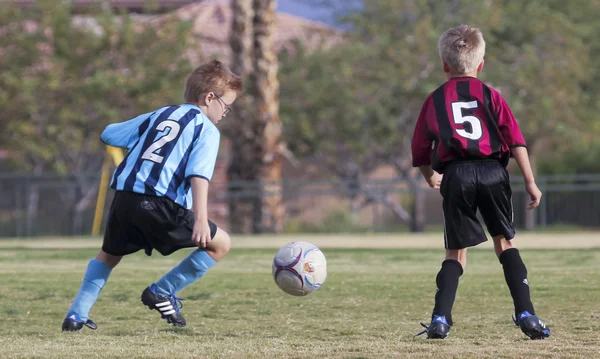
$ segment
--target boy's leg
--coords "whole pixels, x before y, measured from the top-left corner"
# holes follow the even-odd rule
[[[209,221],[211,228],[211,239],[206,248],[195,250],[178,265],[157,281],[144,290],[142,294],[142,303],[151,309],[155,309],[161,313],[161,317],[173,325],[182,327],[186,325],[186,321],[180,313],[180,304],[175,294],[200,278],[223,257],[227,254],[231,247],[231,241],[227,233]],[[183,247],[195,247],[195,243],[191,241],[192,225],[180,227],[180,232],[172,235],[178,246],[169,248],[161,247],[164,255]],[[188,220],[188,224],[193,225],[193,221]],[[183,241],[177,241],[179,237]]]
[[[515,317],[521,313],[526,312],[535,315],[534,308],[530,298],[530,291],[526,267],[520,256],[518,249],[512,245],[512,243],[504,238],[504,236],[497,236],[493,238],[495,251],[503,267],[505,279],[510,291],[513,301],[515,309]]]
[[[62,331],[78,331],[88,322],[89,316],[89,312],[97,299],[100,292],[106,283],[112,270],[121,260],[123,256],[113,256],[101,250],[96,257],[90,261],[87,267],[82,284],[76,297],[71,306],[63,323]],[[95,324],[91,322],[90,326],[95,328]]]
[[[513,299],[515,310],[515,322],[527,336],[533,339],[547,338],[551,333],[546,326],[535,314],[533,305],[530,298],[530,291],[526,267],[521,258],[519,252],[511,242],[515,235],[513,220],[512,195],[508,172],[498,164],[487,164],[481,168],[479,175],[480,181],[478,206],[490,234],[493,238],[495,251],[503,268],[506,281]]]
[[[468,247],[475,246],[486,240],[485,235],[476,215],[476,181],[471,164],[465,163],[449,167],[444,174],[440,191],[443,197],[444,233],[444,237],[446,252],[446,257],[436,278],[436,286],[435,305],[433,310],[431,323],[426,330],[428,338],[446,338],[453,323],[451,312],[455,300],[459,279],[466,266],[466,255]]]
[[[466,266],[466,260],[467,248],[458,250],[446,250],[446,257],[436,278],[436,287],[435,304],[432,315],[432,321],[437,316],[441,316],[445,317],[448,325],[453,326],[451,311],[455,300],[459,278],[463,273]]]
[[[534,308],[530,298],[530,290],[527,275],[527,270],[521,258],[518,250],[512,244],[502,236],[494,236],[494,243],[495,251],[503,267],[506,281],[513,299],[515,310],[515,323],[519,326],[523,333],[532,339],[543,339],[550,336],[550,329],[535,314]]]
[[[170,271],[154,284],[156,293],[161,296],[167,296],[176,294],[188,285],[199,279],[222,258],[227,254],[231,247],[231,241],[229,236],[224,230],[217,228],[214,238],[208,243],[206,249],[196,249],[177,266]]]

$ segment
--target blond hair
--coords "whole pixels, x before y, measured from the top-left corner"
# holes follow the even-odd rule
[[[197,67],[187,78],[184,97],[186,101],[194,103],[198,102],[203,95],[209,92],[214,92],[221,97],[227,90],[240,91],[243,86],[243,82],[241,78],[230,71],[228,67],[218,60],[213,60]]]
[[[477,28],[466,25],[462,25],[445,31],[441,36],[438,43],[438,49],[440,57],[449,67],[452,73],[461,74],[470,73],[475,71],[483,59],[485,54],[485,43],[481,31]]]

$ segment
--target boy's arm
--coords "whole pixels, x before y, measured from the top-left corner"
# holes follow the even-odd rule
[[[497,114],[499,127],[502,137],[511,149],[511,154],[515,159],[521,171],[525,181],[526,186],[526,190],[530,197],[531,201],[528,206],[529,210],[538,207],[542,196],[542,194],[535,182],[529,159],[525,140],[523,135],[513,114],[505,100],[499,94],[497,95],[498,107]]]
[[[101,141],[107,145],[115,147],[128,148],[128,150],[133,138],[138,138],[134,135],[139,135],[139,128],[142,123],[153,115],[152,113],[146,113],[124,122],[111,124],[107,126],[100,136]]]
[[[192,209],[195,219],[192,237],[192,239],[198,247],[205,248],[208,243],[210,242],[211,238],[210,228],[208,224],[208,212],[207,208],[208,204],[208,194],[209,182],[205,178],[193,177],[191,180],[191,185],[193,202]]]
[[[497,116],[498,126],[502,137],[507,144],[512,150],[517,147],[526,147],[526,142],[518,124],[511,110],[505,100],[498,94],[494,100],[495,108],[495,112]]]
[[[432,148],[432,141],[430,133],[428,129],[426,116],[430,101],[429,97],[425,102],[418,117],[411,143],[412,159],[413,168],[431,164]]]
[[[526,147],[516,147],[512,149],[512,153],[521,171],[524,178],[527,192],[530,196],[531,201],[528,206],[528,210],[538,207],[542,196],[542,194],[535,182],[533,173],[528,156],[528,152]]]
[[[192,192],[192,211],[194,212],[195,220],[192,238],[199,247],[205,248],[207,243],[211,240],[208,222],[207,203],[209,182],[213,174],[218,152],[220,140],[220,135],[216,127],[204,124],[208,127],[193,144],[192,150],[189,156],[186,168],[185,176],[190,180]]]
[[[431,168],[432,145],[432,141],[430,133],[427,126],[426,117],[430,99],[429,97],[425,102],[419,115],[413,136],[411,146],[413,162],[413,167],[418,167],[427,182],[431,188],[438,189],[440,188],[441,176]]]
[[[418,167],[421,173],[431,188],[438,190],[440,189],[441,183],[441,179],[442,179],[441,175],[432,169],[431,165],[423,165]]]
[[[220,143],[220,134],[217,128],[213,125],[204,124],[209,127],[203,130],[200,136],[193,144],[186,166],[185,175],[186,179],[190,179],[192,177],[199,177],[209,181],[211,180],[216,162]]]

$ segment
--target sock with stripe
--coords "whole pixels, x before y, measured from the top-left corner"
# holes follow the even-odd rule
[[[101,261],[94,258],[89,262],[82,284],[78,293],[68,312],[67,316],[70,316],[74,314],[84,321],[87,321],[91,309],[98,297],[100,292],[106,283],[109,276],[112,270],[113,269]]]
[[[520,256],[520,254],[517,248],[511,248],[506,250],[499,256],[499,260],[503,267],[505,279],[510,291],[513,301],[515,309],[515,317],[518,317],[520,313],[526,311],[535,316],[534,308],[530,298],[530,292],[529,283],[527,277],[527,270],[525,265]]]
[[[175,267],[154,284],[155,293],[160,296],[166,297],[177,293],[187,286],[200,278],[212,267],[217,263],[206,251],[200,249],[196,249],[177,266]]]
[[[451,312],[455,300],[459,279],[463,272],[462,264],[454,259],[448,259],[443,262],[440,270],[436,278],[437,291],[435,297],[435,306],[433,311],[432,320],[434,316],[445,316],[448,324],[452,327],[453,323]]]

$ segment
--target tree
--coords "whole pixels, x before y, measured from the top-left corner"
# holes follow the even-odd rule
[[[540,172],[545,174],[584,173],[600,173],[600,165],[598,159],[600,155],[600,149],[596,137],[600,130],[600,119],[597,115],[600,111],[600,67],[598,63],[600,56],[600,39],[597,35],[600,31],[600,22],[596,20],[596,15],[600,9],[600,3],[592,0],[583,0],[577,3],[553,0],[547,2],[547,6],[574,25],[575,36],[578,41],[585,45],[585,50],[576,54],[578,56],[587,57],[584,70],[586,76],[578,76],[580,102],[574,108],[581,123],[576,126],[574,132],[572,126],[563,126],[564,134],[564,139],[551,144],[557,149],[551,152],[549,156],[545,150],[540,155]],[[573,37],[572,33],[568,36]]]
[[[36,174],[47,172],[73,175],[77,183],[71,190],[61,195],[66,207],[73,210],[72,232],[81,234],[82,213],[92,203],[99,184],[84,173],[99,173],[105,149],[99,139],[100,132],[111,122],[120,122],[174,100],[180,101],[184,79],[192,68],[185,56],[189,27],[186,23],[164,23],[159,30],[146,26],[141,26],[126,14],[117,16],[107,9],[99,9],[83,16],[74,16],[69,4],[64,2],[42,1],[30,9],[21,10],[13,6],[3,6],[0,12],[0,67],[11,70],[0,73],[0,105],[3,109],[2,124],[6,130],[0,134],[3,145],[10,149],[15,158],[14,165],[16,169],[30,171]],[[30,190],[29,206],[30,217],[34,216],[37,206],[37,189]]]
[[[256,137],[260,135],[254,125],[254,112],[252,92],[244,93],[236,103],[224,130],[231,143],[229,164],[227,172],[228,182],[228,203],[230,230],[235,233],[249,232],[258,230],[256,222],[250,219],[259,217],[262,210],[262,203],[257,203],[253,196],[248,194],[248,183],[258,180],[261,158],[255,149]],[[253,20],[253,5],[252,0],[235,0],[231,2],[233,17],[230,39],[230,44],[232,51],[232,71],[242,77],[245,82],[249,82],[249,74],[253,71],[252,54]],[[252,89],[252,85],[246,87]]]
[[[424,216],[412,216],[395,202],[386,197],[380,197],[362,184],[362,179],[381,165],[393,165],[400,178],[411,178],[413,174],[410,158],[410,141],[416,119],[426,96],[441,83],[441,74],[436,77],[433,72],[438,62],[435,46],[430,46],[438,35],[426,5],[402,1],[369,1],[357,12],[349,14],[343,21],[348,26],[346,43],[330,50],[308,54],[299,48],[293,56],[282,57],[282,116],[285,126],[285,137],[292,151],[299,156],[310,156],[337,175],[347,186],[356,211],[363,205],[378,202],[390,207],[402,219],[406,221]],[[414,229],[422,229],[422,223]],[[364,200],[361,204],[361,192]]]
[[[583,42],[576,25],[563,15],[562,11],[549,7],[546,1],[532,1],[522,4],[507,1],[502,4],[502,20],[496,25],[489,28],[487,37],[489,46],[487,53],[489,71],[485,72],[485,78],[493,84],[500,91],[511,107],[525,136],[533,169],[537,171],[537,158],[547,150],[560,151],[565,150],[564,139],[571,136],[577,136],[586,132],[590,125],[589,118],[583,105],[582,82],[586,80],[589,55],[587,46]],[[526,228],[531,231],[535,226],[535,212],[526,211]],[[527,21],[520,20],[527,17]]]
[[[275,11],[277,2],[273,0],[253,0],[250,7],[250,1],[237,0],[232,2],[234,17],[230,41],[233,54],[233,69],[247,78],[249,91],[236,106],[237,114],[227,128],[232,144],[232,152],[228,171],[230,196],[229,203],[231,225],[234,232],[251,231],[256,234],[264,231],[280,232],[283,225],[284,210],[281,189],[281,124],[279,120],[279,85],[277,77],[278,67],[277,58],[273,50]],[[251,229],[243,220],[251,217]],[[248,46],[250,37],[252,41],[252,49]],[[253,182],[257,186],[248,186]]]
[[[566,151],[575,144],[589,146],[594,141],[591,128],[597,126],[598,95],[600,72],[591,62],[600,52],[600,43],[597,39],[599,24],[594,17],[598,10],[598,2],[588,0],[580,2],[532,1],[525,3],[506,1],[485,2],[474,0],[449,1],[371,0],[344,14],[338,21],[347,33],[346,44],[327,52],[284,57],[282,63],[282,118],[285,124],[285,138],[296,153],[314,157],[350,183],[383,164],[393,165],[400,177],[411,177],[409,143],[420,106],[426,96],[444,81],[437,49],[437,40],[445,29],[465,23],[481,28],[487,43],[486,65],[480,77],[500,91],[510,105],[525,135],[534,167],[537,158],[547,150]],[[342,1],[317,1],[339,9]],[[529,212],[528,229],[533,227],[533,213]]]
[[[257,131],[262,135],[255,140],[262,142],[262,146],[255,146],[261,150],[255,157],[261,157],[261,167],[260,175],[262,194],[261,231],[276,232],[282,232],[285,209],[282,197],[281,174],[282,159],[281,150],[283,144],[281,139],[282,125],[279,116],[279,95],[278,60],[273,48],[274,41],[277,0],[254,0],[254,46],[253,61],[254,67],[253,92],[256,104],[256,121]]]

